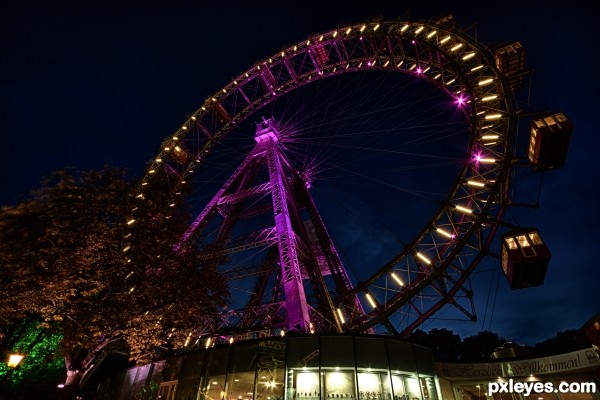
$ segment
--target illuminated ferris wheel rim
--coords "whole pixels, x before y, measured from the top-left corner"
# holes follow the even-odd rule
[[[165,164],[180,177],[179,185],[185,185],[195,170],[201,166],[213,147],[241,122],[281,96],[302,86],[328,77],[348,72],[371,70],[398,71],[432,83],[452,96],[463,112],[470,127],[469,149],[472,159],[462,168],[445,202],[410,243],[392,260],[365,281],[360,282],[348,296],[363,293],[374,310],[355,324],[356,330],[370,326],[408,302],[444,272],[465,247],[473,233],[485,231],[484,243],[488,246],[496,227],[484,222],[501,217],[508,187],[514,114],[506,81],[496,66],[493,54],[473,38],[446,25],[425,21],[374,21],[350,25],[319,34],[288,47],[257,63],[207,99],[162,145],[159,154],[150,164],[138,197],[143,199],[143,188]],[[370,287],[385,276],[399,286],[394,296],[382,303]],[[416,271],[426,272],[426,279],[413,279]],[[177,157],[179,151],[187,157]]]

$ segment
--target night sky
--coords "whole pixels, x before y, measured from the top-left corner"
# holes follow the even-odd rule
[[[565,1],[440,2],[414,1],[381,2],[365,1],[363,8],[340,2],[325,6],[312,2],[253,2],[234,4],[227,2],[177,2],[172,4],[149,2],[78,2],[4,1],[0,6],[0,130],[4,154],[0,160],[1,204],[18,204],[54,168],[98,169],[107,164],[127,167],[140,177],[147,162],[157,154],[160,144],[209,96],[255,63],[308,36],[347,23],[355,23],[382,16],[387,19],[406,18],[413,20],[435,18],[451,12],[461,27],[476,24],[479,40],[489,43],[519,40],[527,50],[527,65],[534,69],[531,91],[532,109],[562,111],[576,126],[565,168],[545,173],[539,210],[517,210],[520,224],[537,226],[553,254],[544,286],[511,292],[505,281],[491,284],[493,302],[486,291],[477,294],[476,303],[489,307],[480,309],[478,323],[433,321],[423,328],[448,327],[464,337],[486,328],[518,343],[531,344],[567,329],[577,328],[600,311],[600,268],[598,264],[596,237],[600,216],[596,202],[600,199],[598,114],[599,102],[597,31],[600,9],[596,3]]]

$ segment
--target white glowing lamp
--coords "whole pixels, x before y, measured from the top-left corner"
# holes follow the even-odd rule
[[[404,286],[404,282],[400,279],[400,277],[393,272],[391,272],[391,276],[400,286]]]
[[[17,354],[10,354],[9,357],[7,364],[7,365],[9,368],[13,368],[17,367],[24,357],[23,355]]]
[[[377,304],[369,292],[365,293],[365,296],[370,305],[374,308],[377,308]]]
[[[341,323],[344,324],[345,324],[345,320],[342,310],[339,308],[337,308],[337,312]]]
[[[417,252],[416,255],[418,258],[426,264],[429,265],[431,264],[431,260],[427,257],[421,253]]]

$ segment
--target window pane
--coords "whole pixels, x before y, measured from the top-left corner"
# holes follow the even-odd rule
[[[392,396],[390,378],[388,372],[378,372],[357,372],[358,382],[359,400],[391,400]]]
[[[438,400],[437,389],[435,384],[435,380],[431,377],[427,377],[425,378],[420,378],[421,383],[421,387],[423,391],[424,400],[425,399],[434,400]]]
[[[530,246],[526,236],[524,235],[520,235],[516,237],[516,238],[521,248]]]
[[[256,363],[257,344],[250,344],[248,345],[241,345],[235,346],[232,350],[232,358],[231,368],[227,378],[227,382],[226,386],[229,400],[233,400],[250,399],[254,397],[254,386]]]
[[[402,375],[396,373],[392,373],[391,380],[392,380],[393,392],[393,399],[396,400],[407,400],[406,391],[404,383],[404,380]]]
[[[533,245],[541,245],[542,243],[542,241],[538,233],[537,232],[533,232],[529,234],[529,237]]]
[[[324,373],[324,386],[323,390],[325,399],[350,399],[354,398],[355,389],[354,380],[354,371],[332,371]]]
[[[386,370],[388,369],[388,360],[385,345],[385,341],[382,339],[374,339],[359,337],[355,338],[356,358],[356,364],[358,368],[382,368]]]
[[[517,245],[513,237],[508,237],[504,239],[509,249],[512,250],[517,249]]]
[[[321,356],[320,358],[322,367],[341,367],[339,368],[349,367],[354,368],[354,349],[352,337],[338,336],[322,336],[320,346]]]
[[[418,380],[415,376],[405,376],[405,381],[406,395],[408,400],[421,400],[422,398]]]
[[[299,371],[293,370],[288,373],[288,400],[294,399],[311,400],[318,400],[320,397],[320,393],[319,372],[316,370],[303,370]]]
[[[224,398],[226,394],[225,381],[227,369],[226,368],[229,356],[229,348],[224,348],[222,349],[215,349],[208,352],[206,356],[207,368],[201,381],[200,390],[200,400],[220,400]]]
[[[257,374],[256,394],[255,398],[266,400],[278,400],[283,399],[285,372],[285,366],[284,362],[285,354],[285,342],[276,340],[268,340],[259,342],[258,351]]]
[[[386,342],[389,354],[389,366],[392,373],[408,372],[412,372],[416,371],[415,357],[414,357],[411,344],[397,341],[390,340]]]
[[[319,346],[318,337],[307,337],[305,338],[288,338],[287,345],[287,364],[288,368],[311,367],[319,367]]]

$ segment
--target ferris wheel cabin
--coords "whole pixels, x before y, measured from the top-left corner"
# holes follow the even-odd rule
[[[537,229],[531,228],[527,228],[510,231],[502,236],[502,248],[501,252],[502,268],[511,289],[517,289],[542,285],[544,281],[551,254],[548,248],[543,241]]]
[[[529,161],[533,163],[536,171],[543,171],[564,166],[573,130],[573,124],[565,117],[563,113],[557,113],[538,119],[532,120],[530,128],[530,140],[528,153]]]
[[[502,72],[507,79],[510,89],[514,91],[521,89],[523,87],[525,66],[526,52],[524,48],[518,41],[507,46],[502,47],[496,50],[495,54],[496,64],[497,68]]]

